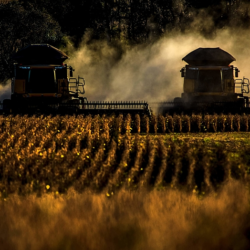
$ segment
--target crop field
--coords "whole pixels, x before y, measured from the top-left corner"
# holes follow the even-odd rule
[[[250,207],[249,192],[250,170],[250,139],[248,131],[250,120],[249,115],[228,115],[154,116],[152,118],[126,115],[112,116],[0,116],[0,243],[1,249],[181,249],[185,248],[202,249],[248,249],[250,242]]]

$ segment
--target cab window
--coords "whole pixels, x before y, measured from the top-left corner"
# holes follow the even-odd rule
[[[222,86],[221,71],[219,70],[199,70],[198,79],[196,83],[196,90],[194,91],[201,92],[219,92],[223,91]]]
[[[56,92],[56,88],[55,73],[54,69],[31,69],[29,72],[29,79],[27,89],[28,92],[33,93],[54,93]]]

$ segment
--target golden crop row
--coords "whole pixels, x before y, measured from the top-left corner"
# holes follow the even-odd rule
[[[118,117],[114,116],[101,116],[97,115],[93,117],[89,116],[84,117],[83,115],[77,116],[68,116],[62,117],[58,116],[54,117],[51,116],[45,117],[12,116],[0,116],[0,131],[3,132],[7,131],[11,132],[19,121],[26,126],[24,121],[31,121],[36,124],[32,128],[33,132],[37,128],[44,128],[51,131],[54,128],[50,127],[55,123],[56,124],[55,129],[65,128],[66,130],[70,129],[74,129],[79,133],[83,132],[80,128],[87,130],[92,134],[97,133],[101,134],[106,133],[107,136],[110,136],[110,133],[115,134],[140,133],[161,133],[184,132],[226,132],[241,131],[248,132],[250,125],[250,115],[245,114],[241,115],[224,114],[218,115],[217,114],[211,115],[192,114],[191,116],[185,115],[157,115],[159,116],[152,115],[152,117],[136,115],[132,117],[130,114],[123,116],[121,113]],[[78,131],[75,127],[76,123],[77,125]],[[57,124],[60,119],[60,125]]]
[[[48,117],[9,116],[0,118],[0,192],[3,197],[10,193],[55,192],[64,192],[71,187],[78,191],[87,189],[106,192],[109,197],[118,189],[123,188],[133,189],[154,187],[158,188],[171,187],[184,187],[190,190],[205,192],[215,188],[226,180],[232,178],[239,178],[248,181],[248,177],[250,160],[248,154],[250,146],[246,143],[240,146],[234,142],[224,142],[220,145],[211,140],[197,141],[173,138],[168,140],[164,135],[153,136],[147,135],[131,134],[131,128],[132,120],[130,116],[124,117],[102,117],[64,116]]]

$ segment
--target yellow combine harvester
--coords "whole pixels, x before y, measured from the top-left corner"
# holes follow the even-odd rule
[[[85,83],[83,78],[79,77],[77,79],[73,77],[73,68],[63,63],[69,57],[61,51],[50,45],[44,44],[32,44],[18,51],[13,57],[14,60],[18,62],[14,64],[14,76],[12,79],[12,89],[11,100],[4,100],[4,108],[11,107],[12,110],[21,111],[38,107],[41,108],[55,107],[59,108],[61,104],[70,104],[77,103],[78,105],[85,100],[81,95],[85,94],[84,87]]]
[[[181,96],[174,99],[175,106],[188,106],[194,108],[198,106],[203,106],[216,105],[222,106],[231,104],[240,108],[248,106],[249,102],[249,98],[243,94],[249,93],[249,80],[246,78],[240,79],[234,79],[234,75],[237,78],[239,70],[232,65],[229,64],[236,60],[236,59],[228,53],[219,48],[199,48],[185,56],[182,60],[183,60],[189,64],[181,69],[181,74],[184,79],[184,91]],[[240,93],[236,93],[238,88],[240,89]]]
[[[18,51],[12,58],[18,63],[14,63],[14,76],[12,80],[12,90],[11,99],[7,99],[3,101],[3,111],[22,112],[34,112],[38,111],[53,113],[51,112],[58,113],[64,112],[71,113],[88,113],[93,114],[98,113],[128,113],[145,113],[149,112],[148,104],[144,102],[106,102],[98,101],[88,102],[86,97],[82,96],[85,92],[84,88],[85,84],[84,77],[73,78],[73,73],[74,69],[63,62],[69,57],[64,53],[51,45],[45,44],[32,44]]]

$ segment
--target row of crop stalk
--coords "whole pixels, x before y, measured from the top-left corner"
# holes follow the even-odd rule
[[[76,122],[78,128],[83,128],[90,133],[95,133],[104,135],[107,137],[118,136],[119,134],[138,133],[158,133],[187,132],[226,132],[241,131],[248,132],[250,127],[250,115],[243,114],[243,115],[222,114],[218,115],[217,114],[211,115],[192,114],[191,116],[185,115],[154,115],[150,117],[137,115],[133,116],[129,114],[125,115],[120,114],[119,116],[107,116],[105,115],[101,116],[97,115],[93,117],[89,115],[84,117],[83,115],[77,116],[70,116],[62,117],[58,116],[54,117],[30,117],[12,116],[6,117],[0,116],[0,133],[7,132],[11,133],[15,131],[15,127],[20,127],[23,132],[32,130],[34,132],[43,126],[43,120],[51,120],[50,125],[59,120],[58,130],[66,128],[65,133],[72,129],[71,120]],[[35,125],[34,127],[23,121],[32,121]],[[51,130],[50,126],[47,130]]]
[[[90,190],[97,192],[104,192],[109,196],[113,195],[121,188],[132,190],[150,188],[179,188],[199,193],[208,192],[215,190],[228,180],[234,178],[249,182],[250,162],[248,155],[249,149],[247,145],[241,148],[241,151],[237,150],[237,145],[228,147],[211,142],[207,144],[201,141],[188,141],[165,139],[162,135],[155,138],[148,136],[144,137],[127,135],[122,136],[116,141],[105,135],[98,137],[98,133],[92,134],[86,132],[82,137],[80,134],[74,145],[70,145],[72,134],[63,134],[67,142],[60,148],[56,147],[58,135],[54,135],[51,139],[46,139],[31,150],[29,144],[22,143],[22,150],[17,153],[19,145],[19,139],[10,150],[0,157],[0,196],[4,197],[11,193],[19,193],[23,194],[51,192],[65,193],[70,187],[79,192]],[[48,143],[48,147],[41,151],[41,144]],[[38,133],[33,136],[41,140],[42,136]],[[29,139],[34,142],[33,138]]]
[[[110,130],[113,134],[118,133],[125,134],[129,132],[134,133],[158,133],[187,132],[231,132],[235,131],[239,132],[241,131],[248,132],[250,125],[250,115],[240,115],[224,114],[216,115],[218,114],[210,115],[192,114],[191,116],[185,115],[170,115],[166,114],[165,116],[161,115],[153,115],[149,117],[145,115],[144,116],[136,115],[132,117],[129,114],[124,116],[120,114],[118,117],[114,117],[109,120],[109,124]]]
[[[173,115],[173,116],[166,114],[165,116],[161,115],[158,116],[152,115],[150,120],[148,117],[142,117],[142,120],[137,114],[135,120],[139,120],[142,124],[140,128],[135,125],[137,132],[142,131],[148,133],[160,133],[183,132],[224,132],[243,131],[248,132],[250,125],[250,115],[240,115],[224,114],[216,115],[218,114],[210,115],[192,114],[191,116],[185,115]],[[136,124],[140,123],[137,121]]]
[[[203,131],[199,125],[203,122],[211,125],[213,129],[220,126],[220,121],[224,121],[226,131],[227,119],[231,119],[231,131],[239,126],[242,128],[245,121],[245,131],[249,120],[247,116],[203,116],[195,115],[190,117],[184,116],[154,116],[150,118],[146,116],[141,117],[137,114],[134,118],[129,115],[105,116],[73,116],[38,117],[18,116],[0,117],[0,192],[3,196],[9,193],[17,192],[24,193],[56,191],[64,192],[71,187],[78,191],[89,189],[99,191],[106,191],[109,196],[121,187],[132,189],[152,187],[160,188],[167,186],[175,187],[182,186],[189,189],[208,190],[215,188],[219,184],[232,177],[247,179],[249,168],[248,156],[249,148],[243,148],[239,154],[237,149],[223,149],[213,145],[205,145],[201,143],[180,143],[169,140],[165,141],[161,137],[155,140],[151,138],[137,136],[141,132],[167,132],[169,124],[175,126],[175,122],[183,129],[182,121],[189,118],[190,130],[192,125],[197,131]],[[170,132],[176,131],[174,126]],[[217,117],[217,122],[211,124]],[[160,124],[164,130],[160,131]]]

